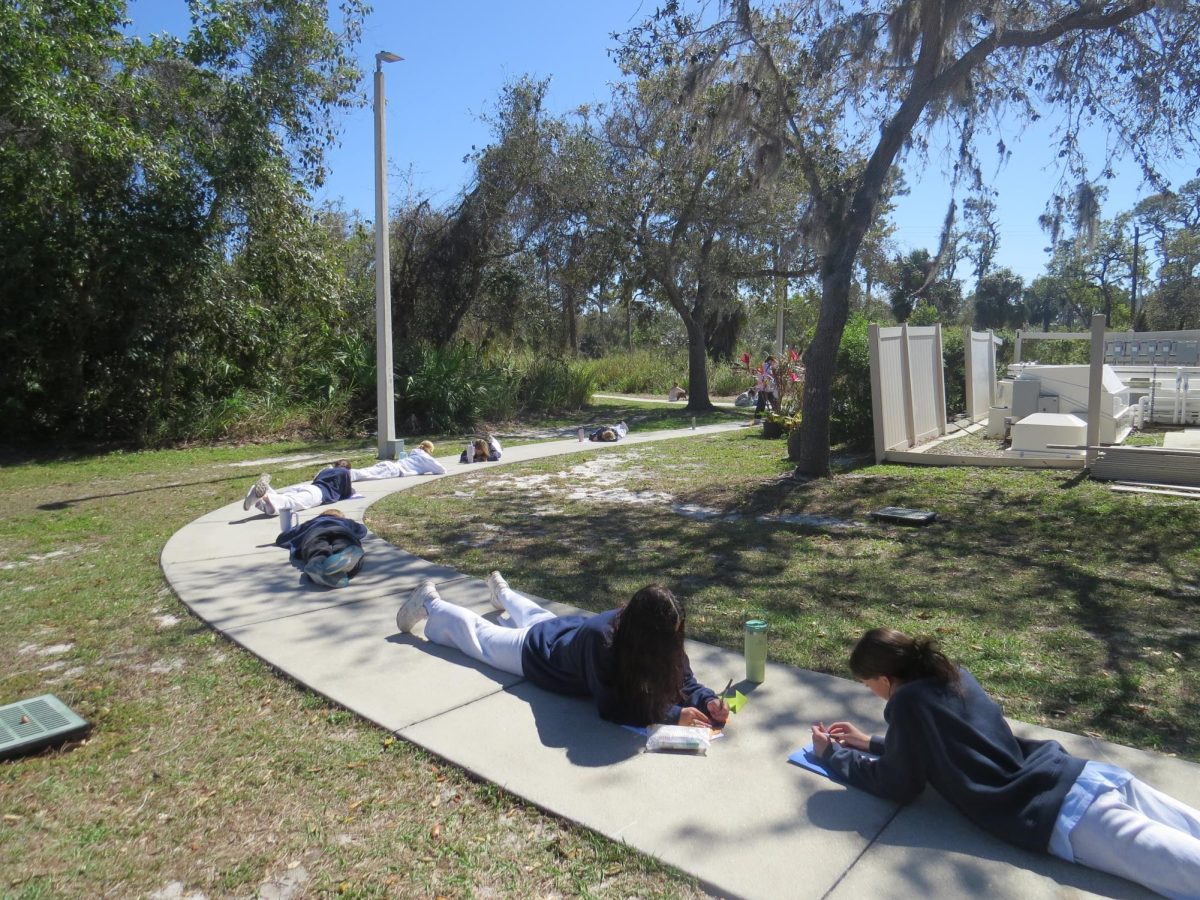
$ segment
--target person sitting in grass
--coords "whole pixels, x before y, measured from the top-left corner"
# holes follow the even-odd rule
[[[344,587],[360,571],[364,554],[361,541],[369,532],[362,523],[348,519],[337,508],[323,511],[313,519],[297,525],[279,534],[275,541],[275,545],[289,550],[291,564],[302,570],[307,578],[317,584],[332,588]]]
[[[562,694],[593,697],[602,718],[639,727],[659,723],[720,727],[728,720],[729,706],[711,690],[695,680],[684,647],[684,607],[665,586],[654,584],[640,589],[624,607],[595,615],[556,616],[512,589],[498,571],[487,576],[492,606],[508,615],[497,625],[466,609],[443,601],[431,580],[414,590],[397,612],[397,628],[407,634],[425,619],[425,637],[434,643],[460,650],[467,656],[508,673],[521,676],[542,689]]]
[[[471,440],[460,456],[460,463],[466,463],[492,461],[499,461],[502,456],[502,448],[499,440],[489,434],[482,438]]]
[[[599,442],[614,442],[624,438],[628,432],[628,426],[622,421],[613,426],[602,426],[589,434],[588,441]]]
[[[428,474],[446,475],[446,468],[431,456],[435,448],[431,441],[424,440],[406,456],[397,460],[381,460],[368,468],[360,469],[350,468],[352,481],[374,480]]]
[[[682,388],[678,382],[676,381],[668,392],[667,398],[669,402],[674,402],[680,400],[686,400],[688,397],[686,390]]]
[[[983,690],[969,671],[952,663],[931,640],[918,640],[890,628],[869,630],[854,647],[849,662],[852,673],[887,704],[883,714],[889,725],[885,737],[871,737],[847,721],[812,726],[813,752],[830,772],[848,784],[901,804],[915,799],[928,783],[974,824],[1010,843],[1123,877],[1170,898],[1200,898],[1200,812],[1150,787],[1119,766],[1072,757],[1058,742],[1021,739],[1013,734],[998,705]]]
[[[755,405],[758,397],[758,389],[756,385],[753,385],[735,398],[734,403],[735,407],[746,407]]]
[[[309,484],[294,485],[277,492],[271,489],[271,477],[267,474],[261,475],[246,493],[242,508],[247,511],[252,505],[269,516],[274,516],[285,510],[294,512],[351,498],[353,494],[349,462],[342,458],[329,467],[322,469]]]

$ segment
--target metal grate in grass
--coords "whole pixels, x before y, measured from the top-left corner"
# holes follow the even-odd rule
[[[90,723],[75,713],[51,693],[0,707],[0,760],[6,760],[83,736],[91,727]]]

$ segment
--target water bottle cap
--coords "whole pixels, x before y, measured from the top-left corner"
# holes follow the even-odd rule
[[[752,631],[765,631],[768,629],[768,625],[767,621],[755,619],[756,620],[748,620],[745,624],[745,629]]]

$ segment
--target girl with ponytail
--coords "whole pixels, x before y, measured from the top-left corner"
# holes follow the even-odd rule
[[[889,725],[885,737],[870,736],[847,721],[812,726],[814,752],[829,771],[849,784],[903,804],[916,798],[928,783],[971,821],[998,837],[1023,848],[1041,851],[1128,879],[1168,897],[1200,900],[1200,813],[1145,784],[1122,768],[1071,756],[1058,742],[1026,740],[1014,736],[1000,709],[967,670],[955,665],[931,640],[917,639],[894,629],[878,628],[864,633],[849,657],[851,673],[886,703],[883,716]]]

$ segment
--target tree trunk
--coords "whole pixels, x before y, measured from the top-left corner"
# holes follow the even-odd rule
[[[805,380],[801,424],[790,433],[788,443],[789,459],[797,463],[796,474],[820,477],[829,476],[830,423],[833,380],[840,341],[847,320],[850,283],[850,266],[836,266],[823,278],[821,308],[813,339],[805,353]]]
[[[685,322],[688,335],[688,355],[689,363],[688,386],[688,403],[686,409],[692,412],[708,412],[715,409],[708,397],[706,335],[702,316],[692,315]]]
[[[633,351],[632,328],[632,314],[633,286],[631,281],[627,277],[623,277],[621,286],[622,300],[625,310],[625,319],[626,347],[628,351]]]
[[[578,354],[577,317],[576,289],[573,284],[569,284],[564,287],[564,310],[566,341],[567,347],[573,357]]]

